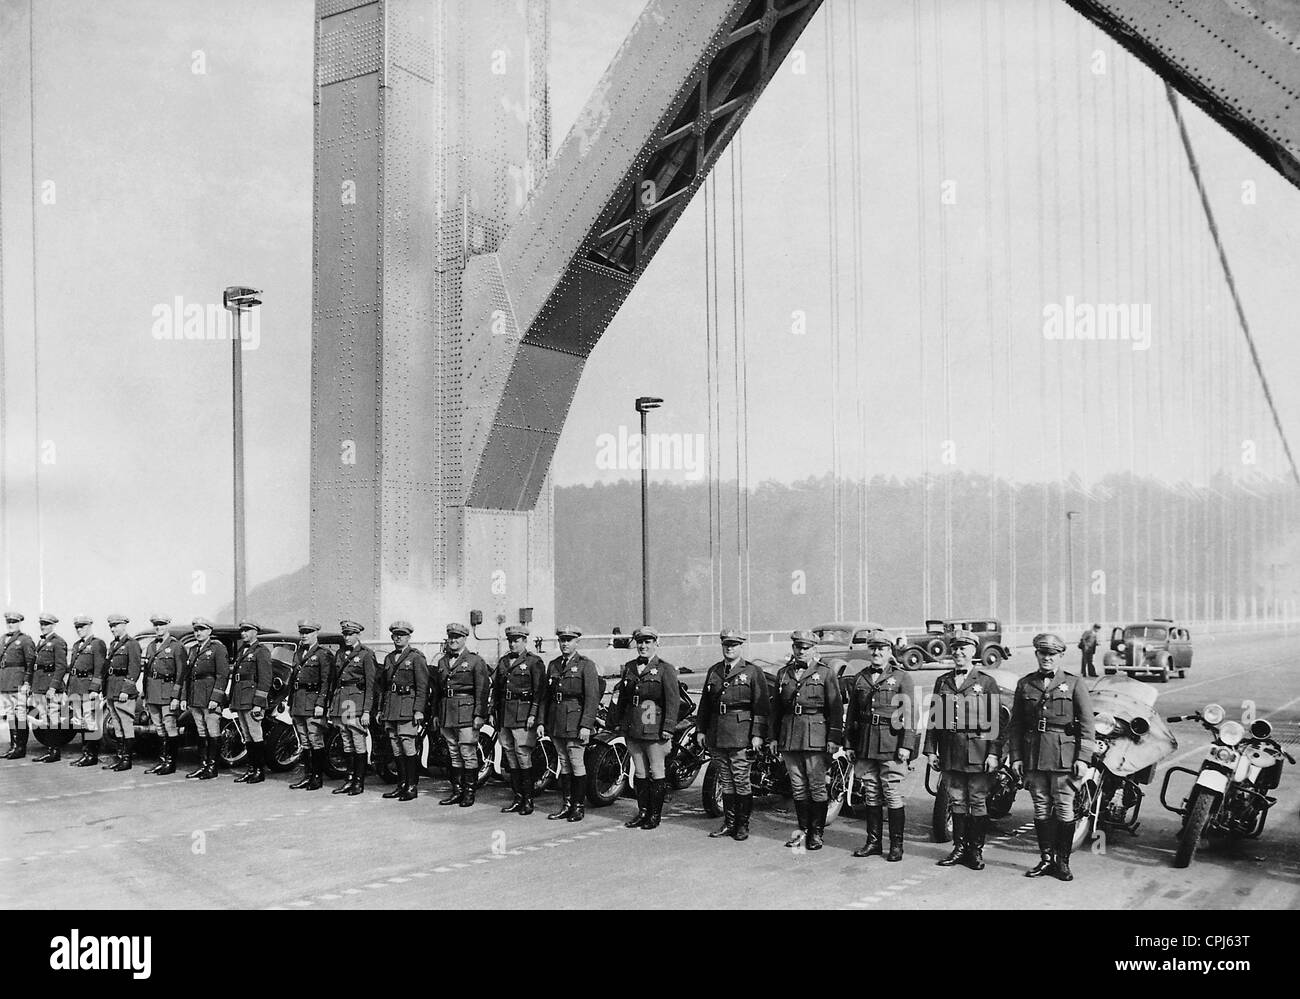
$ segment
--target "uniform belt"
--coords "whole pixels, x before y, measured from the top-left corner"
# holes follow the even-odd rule
[[[533,693],[513,693],[507,692],[504,697],[508,700],[531,702],[533,699]]]
[[[164,675],[151,671],[150,676],[152,679],[164,681],[173,681],[177,678],[175,673],[169,675]]]
[[[892,728],[892,715],[883,715],[873,712],[870,716],[870,725],[877,725],[888,724]]]
[[[1054,731],[1069,734],[1073,734],[1074,727],[1073,723],[1064,725],[1049,724],[1046,720],[1040,719],[1037,725],[1037,731],[1041,732]]]
[[[109,670],[110,675],[122,677],[123,676],[127,676],[129,672],[129,668],[118,669],[114,668]]]
[[[316,692],[320,690],[321,684],[318,682],[313,684],[298,684],[296,689],[311,692]]]
[[[414,693],[415,689],[413,686],[394,686],[391,692],[401,695]]]
[[[568,696],[562,691],[555,691],[554,698],[555,703],[561,703],[567,699],[576,700],[581,699],[581,695],[577,694]]]
[[[720,702],[718,706],[718,715],[725,715],[731,713],[736,713],[751,712],[752,704],[733,704],[729,705],[724,702]]]
[[[794,706],[793,714],[797,715],[812,714],[824,714],[824,707],[820,706],[806,706],[796,703]]]
[[[450,697],[461,697],[472,698],[475,696],[473,691],[454,691],[450,689],[446,689],[445,696]]]
[[[74,674],[76,677],[83,678],[91,677],[93,675],[93,671],[88,671],[84,672],[78,671],[74,671]]]

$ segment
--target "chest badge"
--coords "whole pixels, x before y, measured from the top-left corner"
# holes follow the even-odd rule
[[[1063,693],[1068,692],[1068,685],[1065,683],[1060,683],[1056,688],[1056,690]]]
[[[657,677],[659,673],[658,668],[652,668],[648,674],[651,677]]]
[[[894,686],[897,682],[895,678],[891,677],[885,681],[885,686]]]
[[[975,684],[972,689],[973,693],[977,695],[982,694],[983,690],[982,686],[978,684]]]

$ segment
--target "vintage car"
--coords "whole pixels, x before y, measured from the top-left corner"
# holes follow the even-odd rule
[[[1191,667],[1192,655],[1191,635],[1187,629],[1178,625],[1171,619],[1155,619],[1148,622],[1113,628],[1108,650],[1103,657],[1103,669],[1106,674],[1124,673],[1131,677],[1153,676],[1158,683],[1168,682],[1170,673],[1176,672],[1181,680]]]
[[[896,655],[906,668],[913,669],[949,658],[949,636],[956,630],[967,630],[973,633],[979,641],[979,649],[976,658],[988,668],[996,668],[1013,653],[1011,648],[1003,642],[1001,622],[997,619],[985,618],[931,619],[926,621],[924,632],[906,635],[896,648]]]

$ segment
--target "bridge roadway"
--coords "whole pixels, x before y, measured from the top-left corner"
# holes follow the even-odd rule
[[[1024,908],[1300,908],[1300,773],[1288,765],[1265,836],[1257,842],[1203,846],[1190,870],[1172,868],[1176,817],[1160,808],[1152,786],[1138,836],[1116,834],[1104,852],[1076,857],[1074,884],[1020,877],[1035,853],[1028,796],[1021,792],[1012,813],[991,830],[984,873],[933,866],[948,848],[928,841],[930,799],[918,768],[909,781],[908,844],[901,864],[851,858],[863,835],[862,822],[841,817],[828,831],[824,851],[800,854],[780,846],[793,824],[785,801],[758,802],[748,843],[708,840],[715,823],[701,811],[699,785],[673,795],[658,831],[623,830],[632,802],[590,811],[581,825],[545,820],[555,798],[544,794],[539,813],[527,818],[497,812],[508,790],[492,784],[472,810],[437,806],[444,782],[424,779],[420,800],[406,804],[379,799],[385,785],[373,779],[359,798],[288,790],[289,774],[272,774],[261,786],[234,785],[228,775],[212,783],[145,775],[141,766],[126,774],[33,763],[0,761],[0,904],[13,908],[261,907],[286,909],[529,907],[812,907],[825,909]],[[1250,697],[1296,751],[1300,706],[1293,632],[1202,639],[1191,674],[1160,691],[1163,714],[1179,713],[1216,699],[1234,712]],[[1199,725],[1182,724],[1175,759],[1195,768],[1207,739]],[[1023,672],[1029,659],[1018,655],[1011,662]]]

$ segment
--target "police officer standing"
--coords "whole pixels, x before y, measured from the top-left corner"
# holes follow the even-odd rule
[[[155,628],[156,636],[145,651],[143,659],[143,670],[145,678],[145,705],[152,724],[162,741],[162,749],[158,763],[144,772],[168,776],[176,771],[175,759],[180,747],[179,730],[177,718],[182,690],[182,673],[188,657],[183,645],[167,631],[171,621],[168,615],[153,614],[150,619]]]
[[[205,617],[195,617],[192,621],[195,641],[181,678],[181,709],[190,711],[198,735],[201,765],[198,769],[186,774],[186,779],[210,780],[217,777],[220,737],[220,713],[231,671],[226,648],[222,642],[212,637],[213,623]]]
[[[424,709],[428,699],[429,669],[424,654],[410,644],[412,625],[404,620],[391,623],[389,629],[395,648],[386,656],[383,666],[384,690],[380,712],[391,745],[398,774],[398,786],[383,794],[382,798],[408,801],[417,798],[420,763],[417,750],[418,726],[425,718]]]
[[[0,712],[3,716],[9,733],[10,747],[3,758],[8,760],[25,758],[29,732],[26,708],[36,661],[35,646],[31,638],[20,629],[25,616],[15,610],[5,611],[6,633],[0,643]]]
[[[1051,873],[1064,882],[1074,880],[1069,864],[1075,826],[1074,803],[1077,785],[1088,765],[1081,752],[1081,742],[1094,740],[1093,712],[1087,689],[1081,678],[1065,672],[1062,666],[1065,644],[1058,635],[1046,633],[1035,636],[1033,643],[1039,669],[1021,678],[1016,688],[1008,736],[1009,754],[1015,774],[1023,777],[1033,802],[1041,861],[1026,873],[1026,877],[1038,877]]]
[[[248,763],[244,773],[235,778],[235,782],[259,783],[265,780],[265,766],[262,722],[266,710],[273,677],[273,670],[270,649],[259,641],[260,626],[250,619],[239,623],[241,643],[232,666],[230,692],[230,707],[236,714],[236,721],[246,746]]]
[[[93,618],[79,614],[73,622],[78,637],[69,653],[68,707],[71,722],[81,718],[83,747],[81,756],[69,765],[77,767],[95,766],[99,759],[99,748],[104,726],[104,705],[102,696],[105,680],[107,650],[104,642],[93,635]]]
[[[470,807],[475,803],[478,775],[477,743],[479,731],[488,714],[491,674],[485,661],[478,654],[465,649],[470,629],[459,622],[446,625],[446,651],[440,658],[437,666],[440,732],[447,746],[450,763],[451,792],[438,804]]]
[[[893,642],[884,631],[878,629],[870,632],[867,638],[869,665],[854,677],[849,688],[845,727],[847,742],[856,759],[855,774],[863,781],[867,811],[868,838],[862,847],[853,852],[856,858],[882,854],[883,808],[888,805],[889,852],[885,860],[892,862],[902,861],[905,823],[905,798],[902,787],[917,740],[912,718],[910,685],[907,674],[892,657]]]
[[[699,730],[696,737],[720,763],[719,771],[724,813],[723,825],[709,834],[710,838],[731,837],[740,842],[748,838],[753,799],[750,777],[750,752],[757,752],[768,735],[769,694],[763,670],[742,658],[741,648],[747,637],[738,630],[730,628],[721,631],[722,660],[711,666],[706,676],[697,711]]]
[[[666,761],[675,730],[680,703],[680,683],[676,668],[657,654],[658,631],[648,625],[635,629],[633,636],[639,656],[623,665],[619,696],[614,713],[617,725],[625,736],[635,770],[638,813],[623,825],[627,828],[653,829],[658,827],[667,790]]]
[[[510,626],[504,631],[509,644],[509,651],[499,659],[493,679],[494,703],[493,713],[500,742],[511,769],[512,802],[501,808],[502,813],[516,812],[525,816],[534,812],[533,793],[532,753],[536,740],[535,731],[543,710],[546,687],[546,666],[542,659],[527,649],[528,629],[522,626]]]
[[[336,670],[336,681],[329,712],[330,722],[341,729],[344,751],[350,761],[349,775],[342,786],[332,789],[333,794],[359,795],[363,793],[367,761],[367,736],[370,723],[370,713],[375,704],[377,669],[374,653],[361,642],[360,635],[364,629],[358,622],[347,620],[339,623],[346,649],[339,655]]]
[[[949,855],[938,862],[938,866],[953,866],[961,862],[974,871],[985,869],[982,854],[988,821],[987,800],[992,778],[1000,764],[1001,747],[1000,714],[1000,692],[996,678],[971,664],[978,647],[978,637],[966,630],[956,630],[949,641],[954,667],[935,681],[924,749],[931,768],[940,771],[952,807],[953,849]]]
[[[300,640],[293,654],[288,699],[289,709],[302,751],[304,771],[301,779],[289,785],[290,789],[320,790],[323,785],[325,766],[326,709],[328,705],[333,655],[318,642],[320,624],[313,620],[302,619],[297,624]]]
[[[44,711],[38,709],[37,713],[43,715],[49,730],[59,728],[64,717],[62,707],[68,676],[68,650],[66,641],[54,631],[59,619],[51,613],[42,613],[39,618],[42,636],[35,646],[35,674],[33,688],[33,700],[39,699],[44,702]],[[50,746],[43,755],[34,759],[35,763],[58,762],[61,758],[61,750],[56,746]]]
[[[825,776],[828,757],[838,751],[842,739],[843,721],[842,701],[838,683],[832,670],[818,661],[815,636],[808,630],[797,630],[791,633],[792,654],[778,674],[775,688],[772,692],[770,726],[774,737],[769,744],[780,752],[790,780],[799,829],[786,843],[787,848],[805,845],[808,850],[821,850],[828,803],[828,795]]]
[[[107,619],[114,639],[107,650],[105,698],[113,719],[119,742],[117,755],[113,763],[101,768],[113,771],[126,771],[132,768],[133,752],[134,722],[142,665],[141,649],[138,643],[127,631],[128,618],[120,614],[110,614]]]
[[[562,802],[561,807],[546,817],[551,820],[583,821],[585,815],[586,777],[585,754],[594,730],[602,689],[602,684],[595,662],[577,652],[577,642],[583,633],[576,627],[564,626],[556,629],[560,653],[548,666],[546,717],[545,724],[538,727],[539,736],[549,735],[557,749],[559,775],[558,779]]]
[[[1097,677],[1098,675],[1094,662],[1095,653],[1099,642],[1100,624],[1095,622],[1091,629],[1086,630],[1082,633],[1078,646],[1081,651],[1081,676],[1086,677]]]

